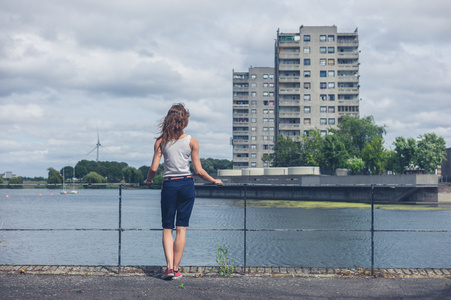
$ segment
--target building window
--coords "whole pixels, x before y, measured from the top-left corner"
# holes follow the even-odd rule
[[[309,82],[305,82],[304,85],[304,89],[310,89],[311,87],[311,83]]]
[[[304,101],[311,101],[311,95],[309,94],[304,94]]]
[[[256,97],[257,96],[257,92],[251,92],[251,97]]]
[[[251,127],[251,132],[257,132],[257,127]]]
[[[269,93],[267,92],[263,92],[263,97],[268,97]]]
[[[320,59],[320,65],[323,66],[327,65],[327,59]]]
[[[333,82],[329,82],[328,85],[329,90],[330,89],[334,89],[335,87],[335,83]]]
[[[326,40],[326,35],[320,35],[320,42],[325,42]]]
[[[328,65],[335,65],[335,59],[328,59]]]
[[[257,121],[257,119],[255,118],[251,118],[251,122],[254,123],[258,122]]]
[[[326,89],[327,87],[327,83],[325,82],[320,82],[320,89]]]
[[[256,141],[257,139],[257,137],[255,136],[251,136],[251,141]]]
[[[334,35],[328,35],[328,41],[330,42],[334,42]]]
[[[268,123],[268,118],[264,118],[263,121],[263,123]]]
[[[268,74],[264,74],[263,77],[263,79],[268,79],[269,75]]]
[[[256,150],[257,149],[257,145],[253,144],[252,143],[251,148],[252,150]]]
[[[256,106],[257,105],[257,101],[256,100],[252,100],[251,103],[252,106]]]
[[[267,83],[263,83],[263,87],[266,88],[268,88],[269,84]]]
[[[320,71],[320,77],[326,77],[326,71]]]
[[[304,70],[304,77],[308,77],[307,78],[311,76],[311,71],[309,70]]]
[[[257,79],[257,75],[256,74],[252,74],[251,77],[251,79]]]
[[[257,86],[257,84],[256,83],[252,83],[251,86],[251,88],[256,88]]]
[[[264,109],[263,112],[263,114],[268,114],[268,109]]]
[[[269,74],[269,79],[274,79],[274,74]]]
[[[251,153],[251,158],[256,159],[257,158],[257,154],[255,153]]]
[[[320,106],[320,113],[326,113],[327,111],[327,107],[325,106]]]
[[[272,132],[274,132],[274,127],[269,127],[269,131]]]
[[[310,52],[310,47],[304,47],[303,50],[305,54],[309,54]]]
[[[322,101],[326,101],[327,99],[327,95],[323,94],[320,95],[320,100]]]
[[[311,107],[309,106],[304,106],[304,113],[305,113],[307,114],[311,112]]]
[[[320,125],[327,125],[327,119],[325,118],[320,118]]]
[[[310,59],[304,59],[304,65],[310,65],[311,61]]]
[[[328,73],[328,77],[335,77],[335,71],[331,70],[329,70]]]
[[[251,109],[251,114],[256,114],[257,112],[257,110],[255,109]]]
[[[263,132],[267,132],[268,131],[268,127],[263,127]]]
[[[323,54],[327,53],[327,48],[325,47],[320,47],[320,53]]]
[[[335,94],[329,94],[328,96],[328,100],[331,101],[335,101]]]
[[[328,108],[328,112],[331,113],[335,113],[335,107],[333,106],[329,106]]]
[[[329,125],[335,125],[335,118],[330,118],[328,119]]]
[[[323,137],[325,137],[327,135],[327,131],[325,130],[321,130],[320,132],[320,136]]]
[[[269,92],[269,97],[274,97],[274,92]]]
[[[335,47],[328,47],[328,53],[335,53]]]
[[[269,118],[269,122],[272,123],[274,123],[274,118]]]
[[[304,118],[304,125],[311,125],[311,119],[309,118]]]
[[[304,42],[310,42],[310,35],[304,35]]]
[[[304,130],[304,135],[306,136],[310,136],[310,131],[308,130]]]

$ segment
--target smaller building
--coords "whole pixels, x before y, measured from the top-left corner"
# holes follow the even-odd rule
[[[5,173],[1,174],[2,178],[7,179],[11,179],[12,177],[16,177],[16,174],[13,174],[12,171],[6,171]]]

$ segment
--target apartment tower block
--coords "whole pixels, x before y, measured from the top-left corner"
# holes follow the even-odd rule
[[[359,47],[357,28],[354,32],[346,33],[339,33],[336,26],[301,26],[298,32],[282,32],[278,29],[275,43],[274,68],[251,68],[246,73],[234,72],[233,87],[234,94],[233,101],[233,158],[234,168],[263,167],[262,155],[271,153],[278,135],[288,136],[296,141],[304,135],[308,135],[311,130],[319,130],[321,135],[327,135],[329,128],[336,128],[339,121],[339,117],[344,115],[359,116]],[[248,127],[239,125],[240,114],[249,114],[249,149],[244,142],[247,138],[242,134],[235,134]],[[272,133],[272,143],[260,143],[263,132],[267,142]],[[264,78],[257,75],[273,74],[273,78]],[[271,123],[265,123],[266,117],[271,118]],[[265,115],[265,108],[268,114],[271,108],[271,115]],[[261,93],[266,93],[267,99]],[[254,137],[253,132],[259,134]],[[264,103],[272,103],[265,106]],[[250,160],[244,159],[250,156]]]

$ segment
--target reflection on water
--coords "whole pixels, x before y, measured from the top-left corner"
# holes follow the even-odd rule
[[[118,231],[80,230],[72,229],[118,229],[118,190],[81,190],[79,195],[61,195],[48,190],[0,190],[0,226],[5,229],[71,229],[67,231],[0,231],[0,264],[58,264],[113,265],[117,263],[118,245]],[[358,267],[370,267],[370,226],[371,216],[370,205],[358,203],[288,201],[265,201],[247,200],[247,265],[266,266]],[[238,265],[244,263],[244,240],[243,235],[244,213],[242,200],[197,198],[192,216],[183,265],[216,265],[215,259],[219,243],[223,240],[229,245],[230,254]],[[160,227],[159,191],[141,190],[124,190],[122,194],[122,227],[126,229],[122,234],[122,264],[127,265],[164,265],[164,257],[161,245],[161,234]],[[450,268],[451,232],[375,232],[375,267],[419,267]],[[451,230],[451,211],[449,207],[438,207],[419,205],[376,205],[375,216],[375,229],[436,230]]]

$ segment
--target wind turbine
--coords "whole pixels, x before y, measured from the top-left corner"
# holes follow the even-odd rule
[[[93,151],[97,149],[97,156],[96,160],[98,163],[99,159],[99,148],[103,146],[100,143],[98,128],[97,127],[97,132],[98,140],[95,148],[90,151],[87,155],[88,155],[93,152]]]

